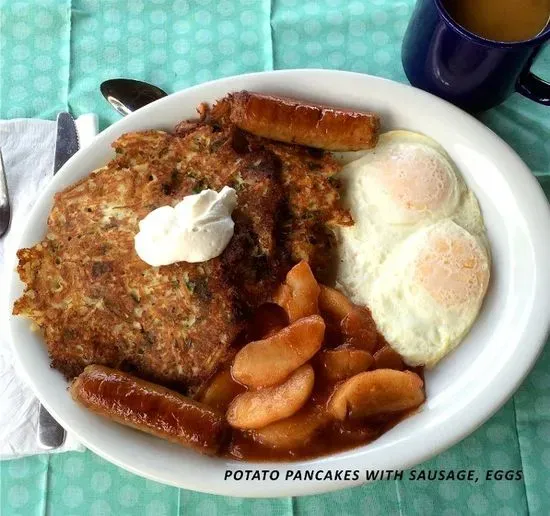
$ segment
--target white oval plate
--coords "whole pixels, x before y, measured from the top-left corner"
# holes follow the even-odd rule
[[[424,133],[440,142],[453,158],[480,202],[488,230],[494,260],[491,284],[481,313],[472,330],[457,350],[426,375],[427,401],[420,413],[403,422],[371,444],[324,458],[287,464],[252,464],[205,457],[178,446],[107,421],[77,406],[70,398],[64,378],[51,368],[41,334],[30,331],[28,320],[9,316],[9,325],[14,351],[19,365],[39,399],[60,423],[79,437],[86,446],[104,458],[139,475],[174,486],[223,495],[265,497],[300,495],[324,492],[362,483],[365,469],[405,469],[426,460],[464,438],[491,416],[514,392],[533,365],[545,342],[550,319],[550,209],[544,194],[532,174],[512,149],[485,126],[455,107],[431,95],[411,87],[375,77],[353,73],[321,70],[289,70],[232,77],[196,86],[158,101],[119,121],[97,136],[89,147],[80,151],[62,168],[39,198],[21,235],[19,247],[33,246],[44,236],[54,193],[73,183],[107,162],[113,154],[110,144],[122,133],[144,129],[172,129],[179,120],[196,116],[195,108],[201,101],[213,101],[232,91],[244,89],[296,97],[325,104],[380,112],[385,129],[403,128]],[[360,480],[310,481],[285,480],[286,471],[344,469],[360,470]],[[224,481],[226,470],[256,470],[275,469],[280,472],[278,480]],[[22,285],[14,272],[9,289],[9,307],[21,293]]]

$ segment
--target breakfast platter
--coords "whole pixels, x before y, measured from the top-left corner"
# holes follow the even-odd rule
[[[294,70],[246,75],[206,83],[163,98],[114,124],[68,161],[38,199],[19,242],[19,274],[13,273],[9,295],[16,312],[9,319],[13,349],[22,370],[45,407],[92,451],[133,472],[169,484],[210,493],[265,497],[319,493],[361,483],[362,479],[291,483],[282,472],[307,470],[404,469],[432,457],[468,435],[494,413],[515,391],[542,349],[550,323],[546,308],[550,289],[550,209],[542,191],[521,159],[500,139],[468,114],[425,92],[380,78],[328,70]],[[278,482],[241,483],[226,480],[226,472],[244,467],[256,471],[269,467],[282,473]]]

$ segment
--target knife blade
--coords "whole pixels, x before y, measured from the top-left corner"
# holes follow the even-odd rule
[[[79,148],[78,134],[74,120],[70,114],[66,112],[58,113],[57,120],[57,130],[53,174],[55,175],[58,171]],[[65,430],[51,415],[41,403],[40,403],[38,421],[38,439],[41,446],[46,449],[53,449],[62,445],[65,440],[66,434]]]
[[[79,144],[78,135],[73,117],[67,112],[60,112],[57,117],[57,131],[53,173],[55,174],[68,160],[71,156],[77,152],[79,148]]]

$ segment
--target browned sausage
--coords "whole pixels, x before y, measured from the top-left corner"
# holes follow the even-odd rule
[[[380,119],[378,114],[341,109],[306,103],[296,100],[266,95],[245,91],[241,91],[230,95],[214,106],[213,115],[229,116],[230,121],[238,127],[255,135],[287,143],[293,143],[333,151],[348,151],[372,148],[376,145],[380,126]]]
[[[75,380],[69,388],[74,400],[96,413],[122,424],[210,455],[215,454],[221,446],[227,426],[222,415],[207,406],[161,386],[141,380],[129,374],[99,365],[90,365]]]

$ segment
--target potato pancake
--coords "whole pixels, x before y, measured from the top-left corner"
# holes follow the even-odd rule
[[[280,144],[244,133],[229,123],[205,120],[181,123],[173,134],[157,130],[125,134],[112,144],[117,154],[111,162],[55,196],[45,239],[34,247],[20,250],[18,272],[27,289],[14,306],[14,314],[24,315],[41,327],[53,366],[69,378],[79,375],[88,364],[101,364],[131,372],[140,377],[184,392],[196,390],[227,358],[231,346],[253,309],[271,298],[272,292],[294,263],[306,258],[320,279],[328,272],[333,242],[331,226],[352,224],[350,213],[340,208],[336,175],[340,168],[331,156],[299,146]],[[139,220],[160,206],[177,204],[185,196],[209,188],[220,190],[225,184],[236,189],[239,203],[233,213],[236,233],[220,257],[197,264],[183,262],[152,268],[138,257],[133,247]]]

